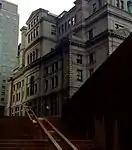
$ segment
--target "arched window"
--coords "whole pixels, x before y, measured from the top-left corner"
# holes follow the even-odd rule
[[[34,50],[33,52],[33,61],[35,61],[36,60],[35,55],[36,55]]]
[[[30,63],[30,59],[28,54],[28,60],[27,58],[28,65]]]
[[[30,64],[32,61],[32,53],[30,53]]]

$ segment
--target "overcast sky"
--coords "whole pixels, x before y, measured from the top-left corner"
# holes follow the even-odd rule
[[[19,29],[24,25],[25,25],[26,22],[28,18],[32,12],[33,11],[39,8],[43,8],[54,14],[59,15],[62,11],[67,10],[68,10],[75,5],[74,4],[73,2],[76,0],[6,0],[13,3],[14,3],[18,5],[18,12],[20,16],[19,25]],[[20,29],[19,31],[19,43],[21,39],[20,36]]]
[[[33,11],[39,8],[43,8],[50,11],[50,12],[58,15],[64,10],[69,10],[74,4],[72,3],[76,0],[6,0],[12,2],[18,5],[19,12],[20,16],[20,28],[24,25],[32,11]]]

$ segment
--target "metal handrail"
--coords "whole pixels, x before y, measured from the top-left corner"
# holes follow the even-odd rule
[[[29,117],[31,120],[31,117],[28,111],[26,109],[27,109],[31,111],[34,116],[36,120],[39,124],[42,129],[49,139],[53,144],[54,147],[58,150],[63,150],[60,146],[56,141],[47,130],[38,119],[34,112],[29,108],[28,107],[24,107],[27,108],[25,109]]]
[[[57,133],[70,147],[74,150],[78,150],[65,136],[53,125],[45,118],[43,118],[48,124],[49,122],[49,124]]]

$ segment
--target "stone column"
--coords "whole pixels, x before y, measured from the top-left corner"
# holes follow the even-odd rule
[[[102,149],[105,150],[105,130],[104,117],[103,117],[99,119],[95,118],[95,145],[98,149]]]

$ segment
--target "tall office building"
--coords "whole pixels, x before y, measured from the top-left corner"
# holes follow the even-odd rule
[[[19,21],[18,10],[18,6],[14,4],[7,1],[1,0],[0,1],[0,112],[3,113],[5,106],[7,103],[7,90],[6,83],[7,79],[11,74],[16,64],[15,65],[17,53],[18,37],[18,27]]]
[[[132,30],[132,26],[131,1],[125,0],[77,0],[74,2],[75,6],[68,11],[63,12],[58,16],[56,16],[43,9],[37,9],[31,14],[27,21],[27,27],[23,27],[21,30],[22,34],[22,39],[19,52],[20,66],[14,71],[14,75],[10,77],[9,88],[8,114],[15,115],[24,115],[24,111],[23,106],[28,105],[41,116],[60,116],[62,107],[66,102],[79,88],[109,56],[123,41],[128,36]]]

